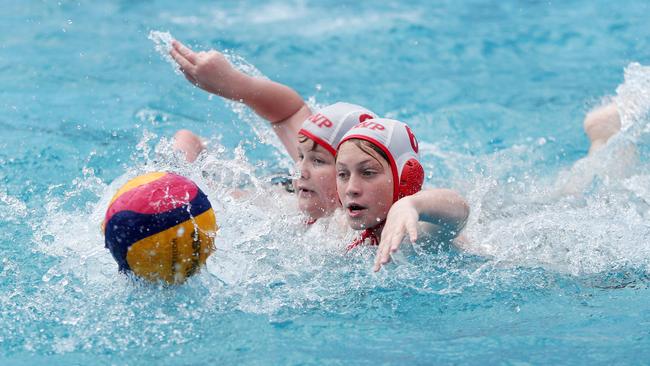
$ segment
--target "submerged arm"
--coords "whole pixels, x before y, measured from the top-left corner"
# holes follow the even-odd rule
[[[378,271],[382,265],[390,262],[390,254],[396,251],[407,234],[412,242],[417,241],[418,231],[418,222],[422,221],[429,224],[422,226],[428,234],[434,235],[437,239],[450,240],[459,235],[469,215],[469,207],[464,198],[454,191],[449,189],[428,189],[400,199],[390,208],[382,234],[373,270]]]
[[[179,65],[186,79],[195,85],[208,92],[227,99],[244,103],[257,114],[271,123],[274,131],[278,136],[293,159],[297,160],[297,135],[302,123],[311,113],[308,107],[300,96],[292,89],[285,85],[266,79],[252,77],[234,68],[220,52],[214,50],[206,52],[195,52],[178,41],[173,41],[173,47],[170,54]]]

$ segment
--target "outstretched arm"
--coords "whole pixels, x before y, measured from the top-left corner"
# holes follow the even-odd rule
[[[282,84],[269,80],[249,76],[235,69],[222,54],[214,50],[206,52],[195,52],[178,41],[173,41],[173,47],[170,54],[179,65],[186,79],[195,85],[208,92],[234,101],[243,102],[260,116],[273,124],[273,128],[292,158],[297,160],[297,135],[302,123],[311,113],[308,107],[300,96],[292,89]]]
[[[417,241],[418,231],[418,222],[422,221],[429,224],[420,226],[430,234],[440,239],[450,240],[458,236],[464,226],[469,214],[469,207],[465,200],[455,191],[448,189],[431,189],[421,191],[411,196],[404,197],[396,202],[390,209],[381,236],[373,271],[378,271],[382,265],[390,262],[390,254],[396,252],[404,238],[407,234],[412,242]]]

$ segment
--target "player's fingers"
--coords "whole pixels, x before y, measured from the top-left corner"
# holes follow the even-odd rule
[[[384,264],[388,263],[391,260],[390,255],[392,251],[392,248],[394,244],[398,239],[399,235],[397,235],[393,234],[387,238],[387,241],[385,247],[384,247],[382,252],[381,263]]]
[[[188,61],[192,64],[195,64],[197,56],[196,53],[186,46],[180,42],[175,40],[172,43],[173,48],[179,53]]]
[[[382,260],[386,246],[386,241],[383,239],[380,243],[379,247],[378,247],[375,259],[375,261],[373,269],[376,273],[381,267]]]
[[[417,223],[413,222],[411,222],[406,224],[406,228],[411,242],[414,243],[416,242],[418,236]]]
[[[189,72],[191,73],[194,67],[195,66],[191,63],[182,55],[175,49],[172,49],[170,52],[171,57],[177,62],[183,72],[187,74]]]

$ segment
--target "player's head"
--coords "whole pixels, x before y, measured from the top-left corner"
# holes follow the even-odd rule
[[[424,172],[419,160],[417,139],[409,127],[400,121],[388,119],[371,119],[358,124],[344,135],[339,146],[336,161],[338,194],[352,228],[359,230],[372,228],[383,223],[392,204],[402,197],[413,194],[421,190],[424,178]]]
[[[336,189],[336,173],[335,164],[336,148],[347,131],[361,122],[375,117],[374,113],[363,107],[352,104],[339,102],[325,107],[308,118],[303,124],[299,132],[298,143],[299,161],[298,159],[299,178],[294,182],[298,195],[300,209],[313,219],[317,219],[330,214],[340,206]]]

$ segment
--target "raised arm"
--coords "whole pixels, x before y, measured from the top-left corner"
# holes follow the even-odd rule
[[[251,77],[235,69],[219,51],[195,52],[178,41],[173,41],[173,47],[170,54],[179,65],[186,79],[203,90],[234,101],[243,102],[260,116],[272,123],[274,130],[293,159],[297,160],[297,135],[302,123],[311,113],[308,107],[300,96],[292,89],[285,85],[266,79]]]
[[[464,198],[454,191],[449,189],[427,189],[401,199],[391,206],[382,233],[373,270],[378,271],[382,265],[390,262],[390,254],[396,251],[407,234],[412,242],[416,242],[418,235],[418,222],[424,222],[424,225],[419,225],[423,230],[439,239],[450,240],[458,236],[464,226],[469,214],[469,207]]]

